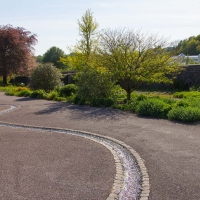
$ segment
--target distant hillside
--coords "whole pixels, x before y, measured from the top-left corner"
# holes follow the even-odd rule
[[[182,40],[179,42],[177,48],[176,46],[177,54],[184,53],[186,55],[199,55],[200,53],[200,35],[196,35],[198,36],[192,36],[187,39]]]

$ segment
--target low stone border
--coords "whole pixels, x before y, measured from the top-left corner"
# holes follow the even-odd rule
[[[113,138],[107,136],[103,136],[95,133],[87,132],[78,130],[74,130],[61,128],[49,127],[33,126],[8,123],[0,121],[0,126],[6,126],[14,128],[22,128],[38,130],[65,133],[80,136],[91,140],[99,143],[105,146],[113,155],[115,161],[116,169],[116,174],[113,185],[112,190],[107,200],[113,200],[126,199],[120,196],[120,194],[125,186],[126,171],[125,171],[124,167],[123,162],[119,155],[116,151],[112,146],[113,145],[109,145],[110,142],[122,148],[126,151],[130,153],[134,159],[139,170],[140,174],[139,173],[141,180],[139,181],[140,187],[140,191],[135,198],[126,198],[127,199],[131,199],[148,200],[150,191],[149,176],[143,160],[135,150],[128,145],[123,142]],[[11,108],[5,110],[0,112],[0,114],[2,114],[15,110],[19,108],[19,106],[11,105],[10,104]]]
[[[1,104],[0,106],[10,106],[10,108],[0,111],[0,115],[3,114],[13,111],[19,108],[20,106],[13,105],[5,104]]]

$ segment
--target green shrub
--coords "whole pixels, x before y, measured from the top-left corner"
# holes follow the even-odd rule
[[[142,101],[140,101],[136,109],[136,113],[141,116],[149,116],[153,117],[166,118],[167,116],[167,114],[171,108],[171,106],[160,99],[149,98]]]
[[[22,91],[29,90],[29,88],[20,86],[16,88],[13,90],[16,92]]]
[[[169,112],[168,115],[167,115],[169,119],[174,120],[176,120],[186,122],[192,122],[199,121],[200,119],[200,110],[199,108],[191,107],[176,107],[172,108]]]
[[[177,92],[173,94],[173,97],[176,98],[183,98],[184,96],[183,92]]]
[[[115,99],[115,100],[120,102],[125,100],[127,97],[125,90],[123,89],[118,85],[114,85],[112,89],[112,98]]]
[[[58,89],[60,96],[65,97],[71,96],[73,94],[77,91],[77,86],[74,84],[70,84],[66,85],[62,87],[61,87]]]
[[[200,110],[200,98],[195,98],[191,97],[193,98],[187,98],[188,101],[190,106],[193,107],[198,107]]]
[[[4,93],[9,96],[14,96],[15,94],[13,90],[9,90]]]
[[[92,101],[98,99],[105,99],[109,98],[112,94],[112,90],[114,86],[114,85],[110,76],[111,75],[105,74],[103,74],[97,71],[91,69],[87,69],[79,74],[77,77],[77,81],[76,83],[78,87],[77,94],[80,98],[85,100],[86,101]]]
[[[74,98],[77,96],[73,94],[73,95],[66,97],[66,101],[69,102],[74,103]]]
[[[138,104],[138,102],[134,101],[136,102],[132,103],[122,104],[120,107],[121,110],[135,112]]]
[[[181,100],[176,102],[175,107],[188,107],[189,106],[189,102],[187,100],[183,99]]]
[[[15,91],[17,87],[12,85],[7,85],[5,86],[0,86],[0,91],[6,91],[4,92],[11,91],[15,92]]]
[[[171,105],[175,104],[175,103],[178,101],[170,98],[162,98],[163,101],[168,104]]]
[[[123,110],[123,104],[119,104],[115,103],[112,105],[111,104],[111,108],[114,109],[118,109]]]
[[[136,101],[141,101],[147,99],[147,96],[143,94],[141,94],[136,97]]]
[[[190,97],[192,98],[186,98],[179,100],[181,101],[176,101],[176,103],[172,106],[175,107],[196,107],[200,108],[200,99],[198,98]]]
[[[32,92],[30,96],[32,98],[34,98],[45,99],[47,95],[45,91],[43,90],[36,90]]]
[[[17,96],[21,96],[26,97],[30,96],[32,93],[30,90],[22,90],[18,92],[17,95]]]
[[[114,104],[114,100],[110,98],[106,99],[93,99],[90,101],[90,105],[93,106],[102,106],[109,107]]]
[[[66,98],[64,97],[56,97],[52,100],[57,101],[66,101]]]
[[[73,103],[76,104],[83,105],[87,102],[86,101],[78,96],[75,96],[73,99]]]
[[[198,85],[194,85],[190,87],[189,90],[192,91],[199,91],[200,93],[200,86]]]
[[[127,111],[135,112],[138,105],[139,101],[131,101],[131,102],[120,104],[118,104],[114,102],[112,106],[111,104],[111,108],[118,109],[122,110]]]
[[[30,85],[31,89],[35,90],[39,90],[40,89],[46,91],[44,92],[49,92],[53,90],[57,87],[61,85],[62,84],[60,78],[60,73],[57,68],[55,68],[52,64],[48,63],[44,64],[41,64],[32,71],[31,78],[31,83]]]
[[[195,98],[200,98],[200,92],[198,91],[191,91],[187,93],[186,96],[188,98],[192,98],[190,97]]]
[[[198,91],[191,91],[189,92],[177,92],[173,94],[173,97],[178,98],[189,98],[193,97],[196,98],[200,98],[200,92]]]
[[[55,91],[51,91],[51,92],[47,94],[46,99],[49,100],[55,100],[59,95],[59,93],[58,92],[54,90]]]

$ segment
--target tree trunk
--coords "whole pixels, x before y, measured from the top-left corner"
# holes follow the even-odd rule
[[[3,85],[7,85],[7,76],[5,75],[3,75]]]
[[[3,81],[3,85],[7,85],[7,76],[8,72],[7,74],[6,62],[4,58],[2,58],[2,67],[3,65],[2,69]]]
[[[127,101],[130,101],[131,97],[132,88],[131,87],[131,81],[126,79],[121,79],[120,81],[119,79],[119,83],[122,88],[126,91],[127,95]]]
[[[130,79],[127,83],[126,91],[127,93],[127,101],[129,102],[131,98],[131,93],[132,91],[131,86],[131,82]]]
[[[127,100],[130,101],[131,97],[131,91],[126,91],[127,93]]]

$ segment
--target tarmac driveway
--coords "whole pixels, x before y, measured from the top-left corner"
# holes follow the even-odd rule
[[[150,177],[150,200],[200,200],[200,124],[190,125],[186,125],[165,120],[140,118],[133,114],[105,108],[93,108],[85,106],[79,106],[66,103],[16,97],[9,97],[0,92],[0,104],[11,104],[20,105],[21,108],[11,113],[0,115],[0,121],[31,125],[57,127],[74,129],[92,132],[113,137],[124,142],[137,151],[144,160]],[[0,131],[2,131],[3,127],[0,127]]]

